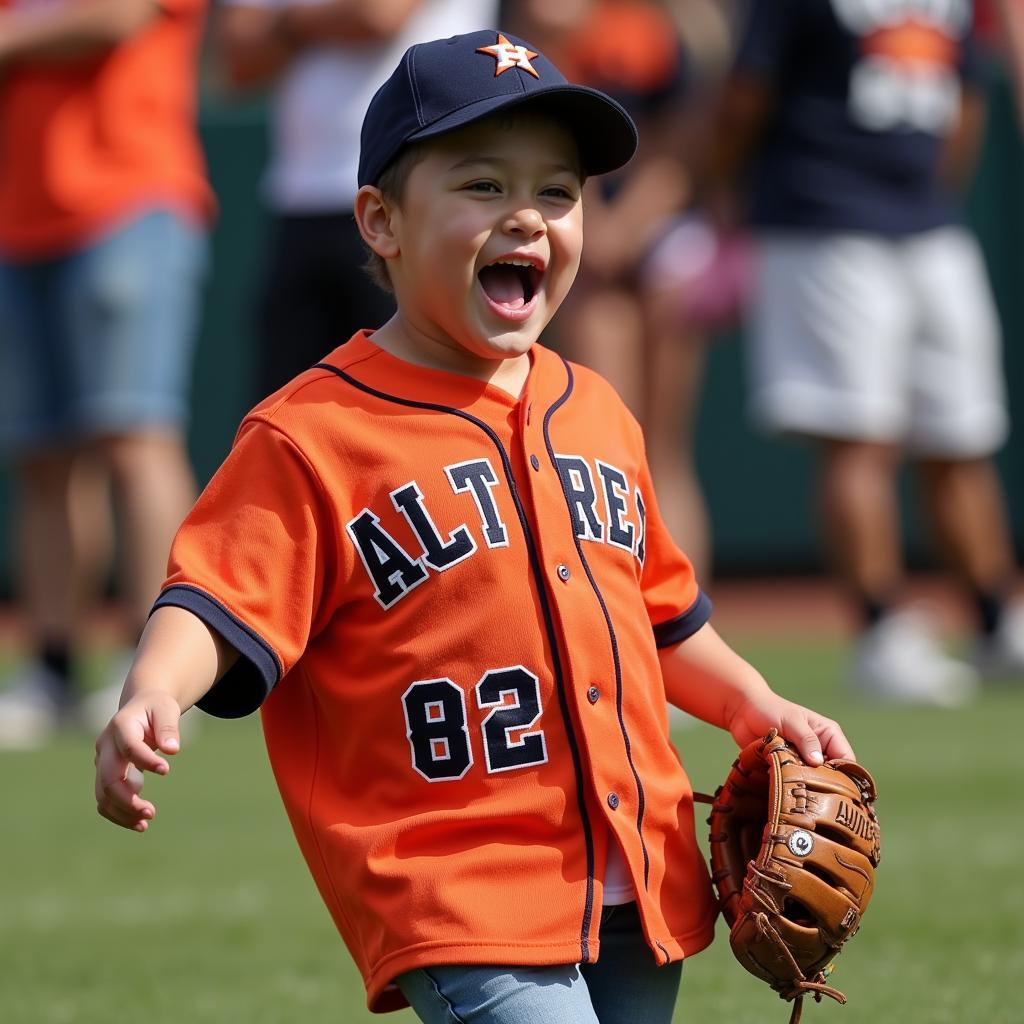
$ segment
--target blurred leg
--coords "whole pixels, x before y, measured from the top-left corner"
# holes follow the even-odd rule
[[[40,649],[64,647],[68,652],[80,642],[84,620],[106,582],[113,546],[113,534],[107,477],[100,466],[82,452],[54,448],[22,458],[16,467],[18,585],[31,633]]]
[[[76,630],[81,597],[80,588],[74,584],[76,558],[71,516],[71,488],[73,456],[69,451],[54,449],[24,457],[16,465],[17,503],[16,510],[16,555],[18,587],[31,632],[41,647],[59,645],[69,649]]]
[[[896,481],[898,455],[895,446],[855,441],[827,440],[821,443],[819,486],[819,507],[826,550],[834,570],[849,592],[859,600],[873,601],[881,605],[889,603],[902,585],[903,574]]]
[[[557,324],[557,346],[570,359],[595,370],[610,382],[636,417],[642,421],[644,405],[645,359],[642,316],[636,298],[625,289],[611,286],[606,289],[586,288],[567,302]]]
[[[0,749],[31,749],[46,742],[63,719],[77,709],[73,655],[80,638],[84,610],[94,591],[96,562],[85,535],[77,528],[84,522],[81,513],[87,506],[103,518],[105,493],[91,486],[96,478],[76,473],[76,454],[56,448],[37,451],[20,459],[15,466],[16,501],[15,512],[15,568],[19,596],[28,626],[30,657],[0,700]]]
[[[1024,600],[1014,595],[1016,567],[1003,489],[994,465],[986,458],[957,460],[929,460],[920,465],[927,495],[926,506],[940,548],[975,605],[977,634],[972,643],[971,654],[976,665],[987,677],[1024,678]]]
[[[925,505],[942,552],[961,580],[975,593],[1000,592],[1007,588],[1015,571],[1010,531],[1002,486],[994,466],[988,458],[957,460],[928,460],[921,463],[920,468],[926,495]]]
[[[75,454],[71,471],[70,492],[70,519],[74,554],[73,563],[73,583],[79,598],[80,618],[84,626],[87,615],[101,599],[109,582],[116,542],[109,471],[101,459],[96,459],[88,450],[82,449]]]
[[[1009,600],[1016,568],[1003,490],[991,457],[1008,434],[1001,331],[984,261],[975,239],[960,228],[925,233],[906,244],[922,311],[922,328],[915,352],[914,401],[911,441],[921,467],[925,509],[941,551],[976,607],[978,631],[974,653],[981,668],[992,674],[1024,675],[1024,603]]]
[[[695,429],[706,360],[707,339],[697,330],[679,325],[657,315],[657,309],[649,306],[645,365],[646,375],[646,399],[643,420],[648,458],[662,517],[672,537],[690,558],[699,580],[708,585],[711,572],[711,536],[708,512],[695,461]]]
[[[977,685],[976,673],[968,666],[947,655],[930,619],[915,608],[892,607],[903,577],[898,530],[898,510],[895,478],[897,459],[894,447],[875,444],[831,441],[823,444],[820,484],[821,514],[830,551],[838,576],[860,602],[865,615],[865,626],[855,648],[853,670],[855,681],[865,693],[884,700],[955,707],[971,698]]]
[[[102,456],[110,471],[118,517],[121,545],[120,588],[126,611],[133,629],[140,633],[166,575],[168,555],[173,536],[196,498],[196,484],[181,433],[170,430],[148,430],[135,434],[118,435],[97,441],[92,449]]]

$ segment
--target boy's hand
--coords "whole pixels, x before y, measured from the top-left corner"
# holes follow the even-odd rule
[[[754,740],[764,736],[773,728],[778,730],[781,736],[796,746],[806,764],[817,765],[828,759],[856,760],[853,750],[840,727],[836,722],[802,706],[771,693],[740,703],[727,722],[727,727],[741,750]]]
[[[140,797],[143,770],[166,776],[170,766],[161,754],[175,754],[180,748],[179,722],[181,711],[177,701],[167,692],[157,690],[135,693],[113,717],[97,739],[95,761],[96,771],[95,792],[98,812],[112,822],[128,829],[144,833],[156,812],[154,804]]]

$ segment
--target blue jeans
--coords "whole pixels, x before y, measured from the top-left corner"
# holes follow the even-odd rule
[[[173,212],[159,209],[143,213],[80,249],[56,258],[24,262],[0,260],[0,445],[14,452],[149,427],[180,427],[186,422],[202,282],[207,258],[206,233]]]
[[[644,939],[636,904],[605,907],[600,930],[601,951],[598,963],[534,967],[508,966],[445,966],[414,970],[398,977],[395,981],[424,1024],[670,1024],[673,1013],[683,965],[679,961],[659,968]]]

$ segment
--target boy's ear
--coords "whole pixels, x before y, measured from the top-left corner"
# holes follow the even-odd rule
[[[365,185],[361,187],[356,194],[354,206],[354,215],[357,226],[363,239],[373,252],[384,259],[394,258],[399,255],[398,241],[393,229],[392,218],[394,206],[376,186]]]

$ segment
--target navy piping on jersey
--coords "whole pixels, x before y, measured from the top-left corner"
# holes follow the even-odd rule
[[[174,584],[165,589],[154,603],[153,610],[163,606],[176,606],[190,611],[222,636],[242,656],[196,704],[200,709],[214,716],[224,718],[240,718],[256,710],[263,702],[282,674],[282,666],[276,654],[266,642],[215,598],[196,587],[184,584]]]
[[[645,795],[642,783],[632,757],[631,743],[623,713],[622,672],[616,633],[605,601],[584,553],[581,541],[573,527],[572,531],[576,549],[592,589],[599,603],[609,636],[615,675],[617,717],[629,766],[634,780],[638,796],[636,826],[642,849],[644,861],[644,888],[649,886],[650,858],[642,830],[645,810]],[[566,389],[563,394],[549,409],[544,418],[543,431],[547,452],[552,466],[559,477],[566,502],[566,508],[572,525],[572,501],[558,467],[549,432],[550,422],[555,412],[567,401],[573,390],[574,380],[571,366],[563,359],[568,379]]]
[[[584,784],[580,748],[572,726],[562,662],[549,599],[544,584],[537,548],[516,487],[509,456],[497,435],[490,426],[463,410],[434,403],[414,401],[387,394],[357,380],[341,369],[325,363],[318,363],[315,368],[327,370],[357,389],[382,400],[406,407],[423,409],[452,415],[461,418],[479,428],[493,443],[501,460],[505,477],[525,539],[551,651],[560,708],[572,757],[577,794],[577,802],[584,834],[587,865],[587,886],[580,940],[581,962],[589,962],[589,932],[593,914],[595,862],[593,835],[584,795]]]

